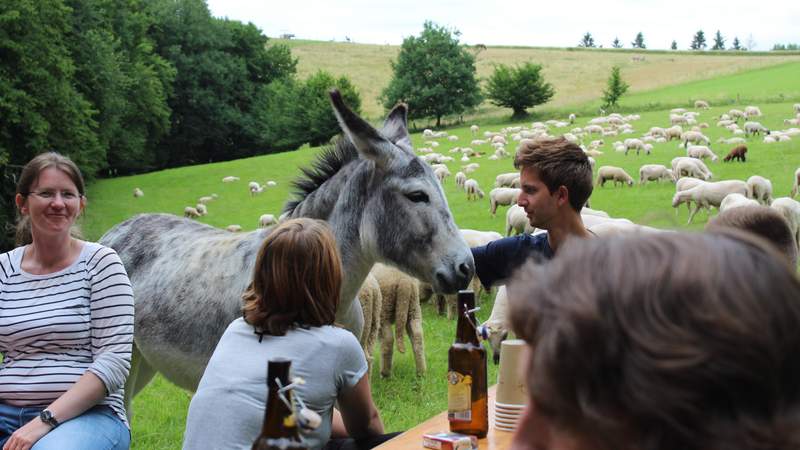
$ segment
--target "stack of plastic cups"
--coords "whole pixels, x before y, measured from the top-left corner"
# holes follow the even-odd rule
[[[494,417],[495,426],[498,430],[509,431],[515,430],[528,400],[528,395],[525,380],[522,374],[523,366],[523,351],[526,343],[522,340],[516,339],[503,341],[501,347]]]

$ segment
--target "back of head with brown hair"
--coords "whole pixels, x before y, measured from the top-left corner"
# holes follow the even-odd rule
[[[579,146],[562,137],[554,139],[526,139],[521,142],[514,160],[514,166],[518,169],[529,167],[536,169],[539,177],[551,193],[563,185],[568,189],[570,206],[578,213],[589,198],[593,189],[591,165],[588,158]]]
[[[267,236],[258,253],[251,284],[243,295],[243,313],[245,321],[267,334],[281,336],[296,325],[301,327],[330,325],[334,323],[336,309],[339,303],[342,280],[341,263],[334,236],[325,222],[313,219],[302,218],[290,220],[278,226]]]
[[[705,227],[707,231],[713,232],[722,229],[733,228],[750,232],[766,240],[777,248],[788,260],[792,267],[797,267],[797,244],[787,221],[779,212],[766,206],[747,205],[726,210],[711,219]]]
[[[747,234],[728,230],[715,234],[653,234],[569,242],[550,264],[522,268],[508,288],[513,330],[533,347],[527,379],[530,394],[538,410],[560,428],[602,443],[596,448],[666,450],[748,450],[757,449],[788,450],[800,447],[800,282],[775,250]]]

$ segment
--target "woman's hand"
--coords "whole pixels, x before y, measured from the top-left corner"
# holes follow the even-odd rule
[[[43,422],[37,417],[36,417],[14,432],[4,446],[2,450],[28,450],[40,439],[52,429],[50,425]]]

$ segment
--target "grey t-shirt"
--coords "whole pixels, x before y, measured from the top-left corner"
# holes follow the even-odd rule
[[[310,449],[321,449],[328,440],[331,432],[332,409],[339,393],[354,386],[366,374],[368,366],[363,351],[354,335],[346,330],[330,326],[292,329],[283,336],[264,335],[261,342],[253,327],[240,318],[229,325],[216,347],[189,407],[183,446],[184,450],[217,450],[250,449],[262,426],[267,398],[266,378],[267,360],[274,358],[285,358],[291,360],[291,377],[302,377],[307,383],[296,388],[308,408],[317,412],[322,418],[322,426],[303,436]]]

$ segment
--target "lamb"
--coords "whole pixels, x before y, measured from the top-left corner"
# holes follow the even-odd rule
[[[709,103],[707,101],[703,100],[696,100],[694,103],[694,107],[700,109],[709,109],[710,107]]]
[[[723,199],[729,194],[736,193],[743,195],[747,195],[747,186],[745,182],[740,180],[728,180],[716,182],[707,182],[696,186],[688,190],[676,192],[672,201],[672,206],[676,208],[681,203],[690,200],[695,202],[695,207],[689,215],[688,224],[690,224],[694,216],[701,207],[707,207],[713,206],[719,208]]]
[[[201,215],[196,208],[190,206],[186,206],[184,209],[184,217],[189,218],[197,218],[201,216]]]
[[[495,183],[495,187],[506,187],[511,186],[514,180],[520,178],[520,172],[511,172],[509,173],[503,173],[496,176]]]
[[[675,182],[675,176],[672,170],[667,168],[663,165],[657,164],[648,164],[640,167],[639,172],[640,177],[639,182],[640,185],[644,184],[648,181],[654,180],[659,181],[663,179]]]
[[[365,279],[357,295],[358,299],[361,304],[364,318],[364,325],[359,342],[365,354],[370,372],[373,366],[373,352],[374,346],[378,339],[380,333],[382,305],[383,301],[379,283],[370,272]]]
[[[508,336],[509,329],[508,310],[508,301],[505,284],[498,287],[492,311],[490,316],[482,325],[485,329],[488,335],[488,340],[493,352],[493,361],[495,365],[499,364],[500,358],[501,344]]]
[[[276,218],[273,214],[263,214],[259,217],[258,226],[260,228],[265,228],[271,225],[275,225],[278,224],[278,220]]]
[[[376,264],[371,272],[379,284],[382,300],[380,327],[382,364],[381,365],[381,376],[386,377],[391,376],[392,369],[393,349],[396,338],[398,352],[405,353],[404,332],[408,333],[414,355],[417,375],[422,376],[427,370],[424,351],[424,342],[420,301],[420,285],[419,281],[394,268],[381,264]]]
[[[718,160],[718,156],[710,150],[707,146],[692,145],[687,147],[687,156],[698,159],[710,158],[712,162],[716,162]]]
[[[763,132],[770,135],[770,131],[758,122],[749,121],[744,123],[744,128],[746,135],[754,135],[759,134]]]
[[[208,211],[206,205],[201,203],[198,203],[195,208],[200,215],[204,216],[208,214]]]
[[[788,197],[782,197],[774,200],[770,206],[772,208],[780,212],[787,221],[795,240],[795,244],[799,250],[800,248],[800,202]]]
[[[725,211],[731,209],[738,207],[754,205],[758,205],[758,202],[752,199],[742,195],[738,193],[731,193],[724,198],[720,205],[719,209],[720,213]]]
[[[440,167],[436,169],[435,168],[434,173],[439,182],[443,184],[446,178],[451,175],[450,170],[446,167]]]
[[[142,197],[144,194],[142,190],[140,188],[136,187],[133,191],[133,197],[136,198]]]
[[[524,209],[518,205],[511,205],[506,214],[506,236],[516,235],[526,233],[533,233],[533,228],[530,224],[527,214]]]
[[[627,183],[629,186],[633,186],[634,180],[621,168],[613,166],[601,166],[598,170],[598,174],[596,184],[598,186],[603,187],[606,181],[613,180],[614,184],[618,183],[623,184]]]
[[[456,173],[455,178],[456,185],[463,190],[465,189],[464,184],[467,179],[466,175],[464,172],[460,171]]]
[[[228,225],[225,229],[230,232],[240,232],[242,231],[242,227],[240,225],[236,224],[230,224],[232,225]]]
[[[522,189],[514,188],[495,188],[490,191],[490,212],[493,218],[495,216],[498,205],[504,205],[509,206],[517,203],[517,201]]]
[[[753,199],[761,204],[768,205],[772,202],[772,184],[770,180],[758,175],[753,175],[746,180],[747,188],[747,197]]]
[[[799,168],[795,171],[794,175],[791,192],[791,198],[797,197],[796,196],[800,187],[800,168]]]
[[[240,178],[235,176],[227,176],[222,179],[223,184],[224,183],[228,183],[238,181],[240,180]]]
[[[466,192],[467,196],[467,200],[476,200],[484,197],[484,193],[479,187],[478,182],[474,179],[470,178],[464,182],[464,188]]]
[[[723,162],[727,162],[735,160],[738,160],[742,162],[746,162],[746,153],[748,149],[746,145],[739,145],[734,147],[723,160]]]

